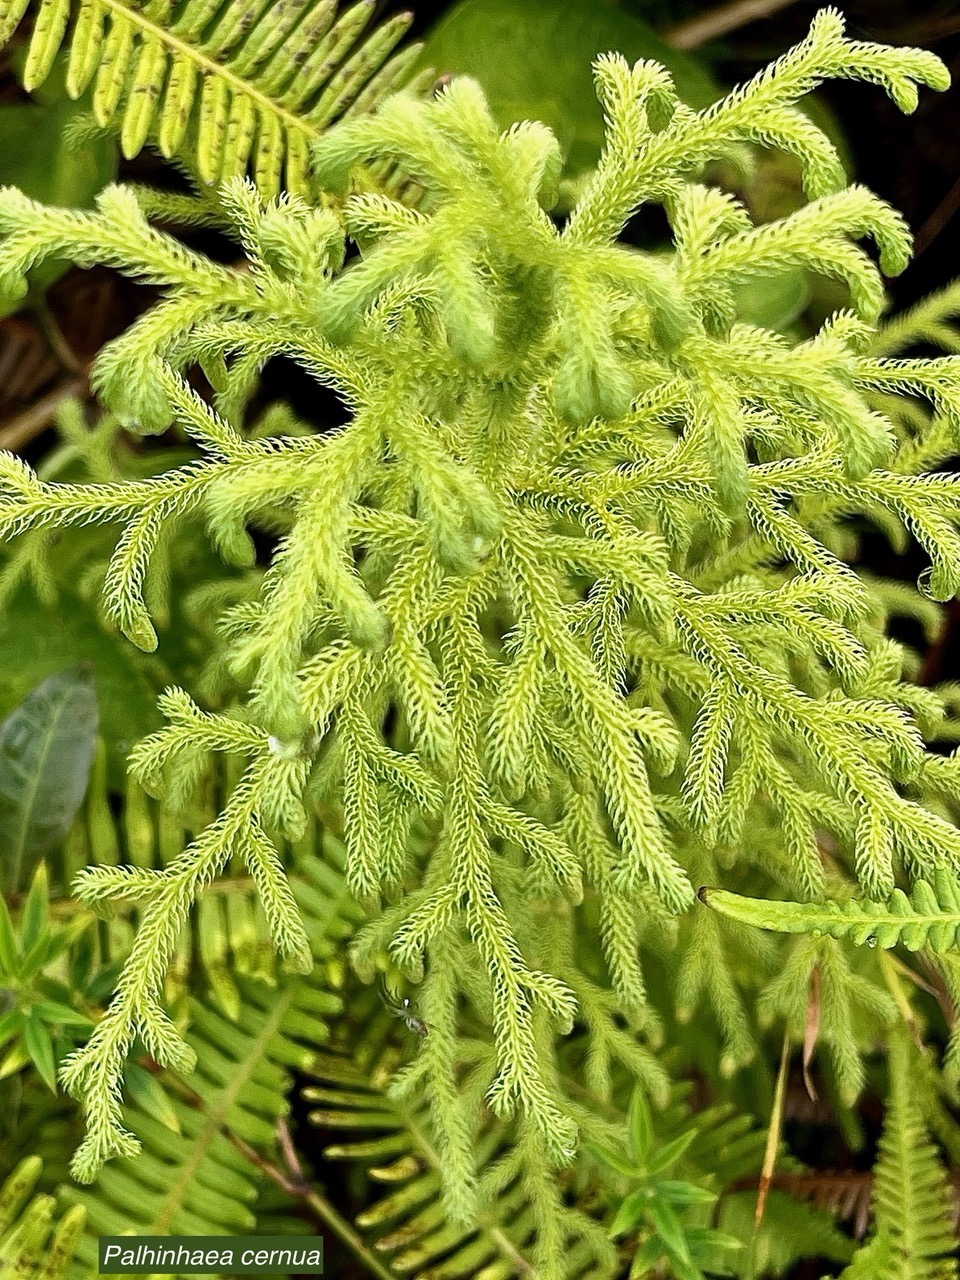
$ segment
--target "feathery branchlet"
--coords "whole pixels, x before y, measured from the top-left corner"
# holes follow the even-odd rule
[[[553,1044],[581,1017],[595,1038],[590,1077],[602,1091],[615,1058],[654,1089],[664,1086],[654,1058],[615,1021],[620,1009],[652,1028],[637,941],[737,862],[763,873],[766,889],[806,902],[845,877],[868,901],[889,899],[903,870],[931,879],[960,867],[960,834],[951,820],[960,771],[924,746],[944,715],[937,698],[902,681],[904,652],[883,635],[888,611],[928,606],[850,569],[852,515],[917,539],[931,561],[923,591],[943,600],[960,588],[960,480],[930,470],[960,443],[960,369],[953,359],[909,359],[898,354],[947,310],[877,335],[885,273],[906,265],[911,239],[900,217],[866,189],[847,185],[833,146],[796,105],[824,77],[869,79],[910,111],[918,83],[944,88],[947,74],[934,55],[845,40],[839,14],[824,9],[801,45],[749,83],[699,114],[680,102],[663,67],[604,55],[595,66],[608,129],[602,159],[565,224],[549,216],[561,164],[557,141],[539,124],[499,131],[475,82],[455,79],[429,103],[405,94],[330,131],[315,149],[316,178],[336,198],[320,209],[295,196],[266,201],[242,179],[221,188],[221,215],[244,247],[243,269],[215,264],[152,227],[131,190],[109,188],[91,214],[44,208],[9,188],[0,193],[0,283],[22,294],[28,269],[50,255],[109,265],[162,288],[163,299],[99,356],[93,378],[102,400],[134,431],[185,430],[199,449],[197,460],[149,479],[84,485],[44,482],[11,455],[1,459],[0,525],[6,536],[107,520],[123,528],[105,583],[105,609],[136,645],[157,643],[143,587],[160,534],[185,518],[203,520],[225,561],[252,565],[251,524],[282,531],[257,597],[242,599],[223,619],[227,667],[249,695],[235,713],[208,715],[177,689],[163,699],[168,726],[137,747],[130,763],[145,785],[186,793],[212,752],[248,762],[223,812],[164,870],[89,868],[77,889],[91,903],[136,898],[143,920],[111,1007],[62,1079],[88,1106],[88,1137],[74,1164],[82,1179],[132,1143],[119,1118],[123,1061],[137,1035],[159,1062],[186,1066],[187,1053],[161,1006],[162,973],[197,892],[236,857],[257,883],[279,949],[302,964],[310,953],[271,838],[296,834],[319,794],[340,804],[350,889],[382,911],[357,942],[358,964],[384,946],[422,986],[424,1082],[434,1098],[451,1187],[470,1188],[472,1153],[457,1099],[452,1045],[461,999],[489,1018],[496,1058],[487,1097],[498,1114],[521,1113],[526,1145],[559,1164],[576,1149],[575,1113],[553,1067]],[[315,436],[249,433],[243,411],[260,367],[281,353],[338,393],[349,410],[347,425]],[[731,940],[700,906],[681,924],[680,1015],[707,999],[721,1023],[729,1071],[750,1057],[752,1029],[725,967]],[[741,204],[697,180],[707,162],[758,142],[798,157],[811,203],[776,222],[755,227]],[[737,319],[742,284],[799,268],[842,281],[850,300],[811,337],[794,341]],[[619,238],[636,209],[662,203],[674,234],[670,253],[630,249]],[[352,175],[387,159],[416,185],[417,207],[352,189]],[[826,966],[836,1011],[857,987],[829,939],[794,967]],[[608,973],[585,977],[572,940],[585,921],[598,931]],[[216,389],[209,405],[185,377],[198,364]],[[852,908],[825,931],[861,927]],[[875,242],[880,270],[858,240]]]

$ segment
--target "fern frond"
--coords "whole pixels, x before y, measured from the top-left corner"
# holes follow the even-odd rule
[[[916,1052],[904,1028],[894,1038],[890,1051],[890,1095],[876,1164],[872,1207],[874,1235],[843,1275],[845,1280],[952,1280],[957,1274],[953,1199],[944,1171],[928,1133],[914,1087],[911,1059]]]
[[[266,199],[283,189],[299,195],[315,191],[310,173],[309,148],[333,121],[346,114],[363,112],[410,81],[419,46],[412,45],[393,53],[412,19],[404,13],[370,29],[374,4],[361,0],[339,13],[336,0],[314,0],[306,5],[290,2],[252,9],[241,0],[200,3],[182,11],[166,3],[139,3],[135,0],[91,0],[72,12],[68,0],[5,0],[0,7],[0,45],[5,44],[28,11],[34,19],[23,72],[24,86],[31,91],[43,85],[62,47],[67,51],[66,90],[76,99],[91,88],[93,111],[99,126],[118,131],[123,155],[131,157],[150,141],[166,158],[182,158],[204,184],[220,184],[250,171]]]
[[[699,891],[700,900],[719,914],[752,927],[780,932],[822,935],[852,941],[855,945],[887,948],[902,945],[909,950],[929,949],[934,952],[945,952],[956,947],[960,938],[960,884],[950,871],[941,868],[934,876],[932,883],[922,880],[916,882],[909,897],[897,888],[886,903],[865,899],[820,903],[780,902],[742,897],[721,889],[703,888]]]
[[[317,981],[289,980],[274,989],[251,980],[237,979],[242,1001],[239,1017],[229,1021],[211,1007],[193,1002],[188,1040],[197,1064],[188,1085],[162,1076],[171,1113],[166,1123],[132,1103],[123,1119],[140,1144],[136,1156],[113,1162],[88,1189],[62,1188],[63,1199],[84,1207],[90,1230],[78,1246],[78,1258],[89,1266],[96,1262],[96,1234],[241,1234],[253,1231],[256,1222],[251,1209],[261,1177],[256,1167],[230,1139],[236,1138],[260,1150],[274,1147],[277,1121],[288,1113],[289,1069],[309,1066],[316,1044],[326,1036],[323,1019],[339,1010],[339,1001]]]
[[[484,1274],[506,1274],[536,1266],[536,1274],[552,1280],[575,1280],[611,1266],[615,1254],[600,1228],[583,1213],[562,1204],[536,1167],[536,1142],[490,1118],[472,1138],[479,1166],[485,1170],[479,1190],[479,1210],[465,1224],[451,1220],[443,1198],[443,1161],[430,1118],[402,1076],[394,1075],[398,1055],[388,1036],[390,1023],[374,1014],[350,1046],[319,1055],[310,1072],[319,1082],[304,1089],[312,1123],[324,1131],[324,1158],[332,1161],[351,1160],[366,1170],[368,1177],[385,1191],[357,1216],[357,1224],[399,1273],[426,1280],[442,1262],[443,1274],[454,1280]],[[331,1142],[332,1133],[339,1129],[360,1131],[362,1136]]]

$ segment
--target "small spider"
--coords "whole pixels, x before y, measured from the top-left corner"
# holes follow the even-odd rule
[[[424,1038],[428,1033],[428,1027],[416,1012],[409,997],[398,999],[391,994],[382,976],[378,979],[378,988],[381,999],[390,1013],[403,1021],[407,1029],[419,1037]]]

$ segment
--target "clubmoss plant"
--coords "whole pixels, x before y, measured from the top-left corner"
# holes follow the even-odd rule
[[[895,354],[917,335],[882,336],[883,278],[908,264],[911,235],[895,210],[846,178],[833,146],[796,103],[826,77],[870,80],[912,111],[920,83],[944,90],[948,74],[933,54],[846,40],[839,13],[822,10],[802,43],[743,87],[699,113],[680,103],[662,66],[604,55],[595,64],[607,135],[601,162],[566,221],[549,216],[561,162],[554,136],[534,122],[499,131],[475,82],[455,79],[428,102],[403,94],[325,134],[313,151],[320,201],[266,196],[240,177],[219,187],[216,217],[243,245],[241,266],[219,265],[153,226],[131,189],[108,188],[91,214],[42,207],[9,187],[0,194],[0,281],[8,294],[23,293],[29,269],[49,256],[109,265],[163,289],[163,298],[97,359],[98,395],[135,432],[186,431],[199,449],[195,460],[151,479],[88,484],[44,483],[20,459],[3,454],[0,520],[5,535],[110,520],[123,527],[103,588],[107,614],[142,649],[157,642],[143,595],[154,547],[176,522],[200,518],[227,563],[255,566],[251,525],[280,534],[255,593],[222,616],[227,669],[247,694],[233,709],[209,714],[178,688],[162,698],[167,727],[135,747],[129,764],[142,784],[180,803],[217,753],[247,761],[220,814],[164,869],[90,866],[76,884],[86,903],[138,902],[141,922],[112,1004],[61,1080],[86,1105],[88,1129],[74,1172],[89,1181],[108,1157],[137,1149],[120,1116],[124,1063],[137,1037],[158,1062],[188,1070],[191,1054],[161,1004],[163,972],[197,895],[234,858],[256,882],[279,952],[306,969],[311,951],[276,849],[320,802],[347,846],[346,883],[370,913],[353,960],[370,977],[384,949],[414,984],[422,1027],[398,1087],[428,1099],[441,1143],[448,1212],[466,1220],[483,1197],[473,1136],[478,1108],[519,1117],[515,1156],[545,1205],[558,1195],[543,1171],[569,1163],[594,1120],[557,1061],[574,1025],[587,1032],[586,1085],[601,1100],[622,1071],[664,1100],[670,1077],[656,1050],[664,1031],[705,1002],[720,1026],[720,1073],[730,1075],[753,1055],[757,1033],[740,988],[745,945],[763,979],[785,960],[767,935],[733,937],[695,893],[730,916],[808,933],[760,1004],[767,1017],[801,1025],[814,970],[822,997],[821,1037],[840,1096],[852,1101],[863,1081],[861,1051],[897,1012],[874,957],[843,943],[890,924],[875,902],[887,899],[928,947],[951,947],[957,932],[959,760],[926,749],[948,714],[941,697],[909,681],[911,654],[885,634],[890,612],[928,613],[960,588],[960,479],[934,469],[960,447],[960,361]],[[737,321],[736,298],[742,284],[799,267],[841,280],[850,302],[801,341]],[[314,435],[251,434],[244,411],[265,362],[282,354],[343,399],[347,424]],[[800,160],[809,204],[759,227],[735,199],[698,181],[705,165],[753,144],[779,148]],[[855,572],[857,521],[918,539],[930,561],[918,594]],[[628,247],[621,235],[636,210],[661,204],[673,233],[668,253]],[[388,161],[410,180],[413,204],[370,191],[370,166]],[[765,913],[729,902],[740,891],[788,903]],[[641,946],[669,976],[647,992]],[[199,365],[214,391],[206,400],[186,374]],[[563,1254],[559,1236],[540,1242],[543,1258]]]

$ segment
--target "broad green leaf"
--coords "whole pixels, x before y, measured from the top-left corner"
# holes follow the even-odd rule
[[[693,108],[708,106],[719,94],[710,77],[695,60],[669,47],[641,22],[622,12],[577,0],[465,0],[453,6],[428,35],[420,62],[441,72],[467,74],[477,79],[485,90],[492,109],[502,127],[523,119],[541,120],[555,132],[565,152],[569,170],[574,174],[592,165],[598,157],[603,137],[602,114],[593,85],[590,62],[600,53],[616,50],[632,61],[643,58],[657,59],[673,74],[678,94]]]
[[[75,130],[83,115],[82,108],[64,96],[47,103],[10,104],[0,107],[0,176],[5,184],[15,184],[34,199],[68,207],[92,207],[94,197],[114,178],[117,168],[116,151],[111,139],[100,134],[77,137]]]
[[[77,663],[87,662],[93,665],[101,709],[101,732],[107,747],[111,780],[120,786],[126,754],[138,739],[157,728],[159,721],[155,695],[170,679],[170,673],[153,659],[145,660],[127,641],[105,630],[89,603],[65,591],[53,606],[45,606],[27,586],[22,588],[0,609],[0,698],[8,709],[24,699],[38,682]],[[78,548],[89,558],[94,552],[76,533],[65,541],[61,555],[70,557]],[[62,569],[66,581],[68,572],[82,573],[83,562]],[[155,682],[147,678],[147,671],[158,671]]]
[[[45,679],[0,726],[0,887],[9,892],[19,889],[31,874],[38,860],[61,840],[70,827],[85,792],[97,734],[98,714],[92,671],[84,665]]]

